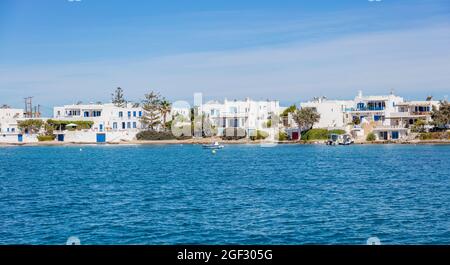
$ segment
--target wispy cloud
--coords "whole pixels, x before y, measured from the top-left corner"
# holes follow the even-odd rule
[[[340,98],[351,98],[359,88],[369,93],[389,92],[390,88],[401,94],[421,97],[430,94],[441,96],[449,92],[450,78],[450,28],[447,23],[408,30],[400,30],[357,34],[335,39],[306,44],[304,43],[215,52],[188,53],[129,61],[114,60],[75,64],[56,65],[37,68],[33,66],[13,69],[4,66],[0,68],[0,89],[2,100],[10,99],[18,94],[13,91],[21,91],[20,95],[38,95],[52,103],[79,100],[109,100],[109,92],[118,85],[125,88],[130,98],[137,99],[149,89],[155,89],[172,99],[191,100],[193,92],[203,92],[206,98],[242,98],[248,96],[261,99],[275,98],[288,102],[303,100],[318,95]]]

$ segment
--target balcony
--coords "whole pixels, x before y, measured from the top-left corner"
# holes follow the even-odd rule
[[[221,118],[241,118],[248,117],[249,113],[247,112],[221,112],[219,116],[215,116],[214,118],[220,117]]]
[[[386,108],[383,106],[369,106],[367,107],[359,107],[355,110],[360,111],[382,111]]]

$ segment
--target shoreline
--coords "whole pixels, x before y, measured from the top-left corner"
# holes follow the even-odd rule
[[[51,141],[28,143],[0,143],[0,147],[23,146],[27,147],[34,146],[79,146],[102,145],[116,145],[120,146],[133,145],[185,145],[183,144],[192,145],[209,144],[215,139],[189,139],[185,140],[138,140],[118,142],[108,142],[104,143],[90,142],[63,142]],[[410,141],[392,141],[356,142],[352,145],[385,145],[389,144],[400,145],[443,145],[450,144],[450,140],[414,140]],[[223,144],[232,144],[230,145],[247,144],[254,145],[267,143],[265,141],[237,140],[215,140]],[[280,141],[274,143],[284,145],[325,145],[325,141],[311,141],[307,142],[303,141]]]

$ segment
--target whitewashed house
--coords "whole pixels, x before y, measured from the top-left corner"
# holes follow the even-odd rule
[[[217,136],[224,136],[227,128],[242,128],[245,132],[247,137],[255,135],[257,130],[267,130],[268,121],[274,117],[280,115],[280,110],[279,101],[274,100],[256,101],[247,98],[244,100],[229,100],[225,99],[223,102],[213,101],[208,102],[202,105],[201,112],[209,119],[211,123],[217,130]]]
[[[5,108],[0,108],[0,142],[7,143],[20,142],[21,134],[18,128],[18,120],[23,118],[24,113],[24,109]]]
[[[378,125],[390,126],[391,119],[390,121],[391,113],[396,113],[398,104],[404,102],[403,98],[395,95],[392,93],[388,95],[374,96],[363,96],[360,90],[358,94],[355,98],[353,107],[346,111],[347,115],[346,118],[349,123],[357,118],[362,122],[374,122]]]
[[[304,103],[300,103],[301,108],[311,108],[315,109],[320,116],[319,122],[314,124],[313,128],[327,128],[331,129],[336,128],[342,129],[346,126],[348,122],[344,114],[355,105],[353,100],[329,100],[325,97],[317,97],[312,100]]]
[[[85,142],[112,142],[132,140],[142,127],[140,120],[143,114],[142,108],[131,103],[127,103],[125,107],[120,107],[116,106],[112,103],[104,104],[80,104],[66,105],[58,107],[54,107],[53,116],[53,120],[74,121],[92,121],[93,125],[90,130],[76,131],[54,131],[58,136],[58,141]]]
[[[120,107],[116,106],[112,103],[108,103],[104,104],[83,104],[65,105],[61,107],[54,107],[53,116],[54,120],[69,120],[90,121],[94,122],[92,129],[93,130],[101,132],[106,131],[133,130],[141,128],[140,118],[143,112],[141,107],[135,107],[132,103],[128,103],[125,107]]]
[[[439,109],[439,101],[427,100],[422,101],[409,101],[398,103],[397,106],[396,112],[391,113],[390,117],[389,117],[391,121],[391,125],[398,126],[409,127],[414,124],[418,120],[422,120],[426,122],[426,123],[430,123],[432,120],[431,116],[433,108]]]

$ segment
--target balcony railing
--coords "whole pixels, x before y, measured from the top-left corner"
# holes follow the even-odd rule
[[[360,107],[355,110],[359,111],[381,111],[385,109],[385,107],[377,107],[373,106],[375,107]]]

